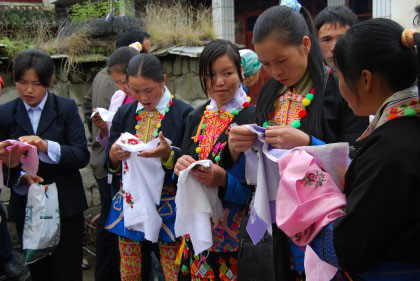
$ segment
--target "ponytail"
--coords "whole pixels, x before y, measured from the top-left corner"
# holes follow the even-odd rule
[[[377,18],[358,23],[350,28],[338,41],[334,50],[334,58],[337,68],[342,74],[347,85],[353,89],[363,70],[367,70],[380,76],[393,92],[397,92],[413,86],[418,72],[418,66],[420,62],[414,47],[419,48],[420,36],[414,31],[404,30],[402,26],[389,19]]]
[[[268,38],[275,40],[283,44],[299,46],[302,42],[303,36],[308,36],[311,41],[311,47],[308,59],[308,68],[313,84],[315,91],[315,97],[312,104],[313,104],[308,112],[308,121],[307,133],[322,138],[321,118],[324,104],[324,94],[327,81],[325,75],[323,59],[312,18],[306,8],[302,7],[297,1],[290,0],[283,0],[282,5],[272,7],[263,12],[258,18],[255,24],[253,32],[253,44],[261,43]],[[267,109],[262,112],[257,112],[257,120],[269,119]],[[271,106],[274,102],[277,96],[273,94],[267,102],[267,106]],[[276,88],[282,88],[279,82]]]

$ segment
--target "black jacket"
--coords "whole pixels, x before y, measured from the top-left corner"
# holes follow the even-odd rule
[[[60,213],[61,218],[67,218],[80,213],[87,209],[87,203],[81,176],[79,170],[83,168],[88,164],[90,155],[87,146],[87,141],[85,135],[85,130],[78,111],[76,104],[73,100],[57,96],[48,92],[48,97],[40,119],[36,135],[46,140],[54,141],[60,144],[61,152],[60,160],[58,164],[48,164],[40,161],[39,167],[37,175],[44,179],[44,184],[49,184],[54,182],[57,184]],[[0,140],[13,139],[17,139],[22,136],[31,135],[35,135],[26,109],[21,99],[18,98],[0,106]],[[12,189],[10,203],[10,217],[19,222],[23,222],[24,220],[27,197],[16,194]],[[17,182],[15,178],[9,182]],[[20,170],[20,166],[14,169]]]
[[[364,272],[374,264],[389,261],[413,264],[420,264],[420,210],[419,206],[420,198],[420,117],[401,117],[390,121],[377,128],[372,134],[360,142],[360,148],[347,171],[345,181],[345,193],[347,197],[346,215],[337,219],[334,224],[334,246],[341,268],[351,274]]]

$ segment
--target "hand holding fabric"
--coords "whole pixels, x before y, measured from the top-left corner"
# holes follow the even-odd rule
[[[43,178],[42,178],[38,176],[37,175],[33,176],[29,174],[24,174],[20,180],[20,184],[26,183],[30,186],[35,183],[42,183],[44,181]]]
[[[223,168],[216,164],[214,164],[210,167],[206,168],[200,165],[196,166],[197,168],[191,171],[198,181],[208,187],[225,187],[226,185],[226,172]]]
[[[23,150],[19,149],[19,146],[13,146],[11,150],[10,151],[5,148],[13,144],[9,141],[2,141],[4,142],[0,142],[0,161],[1,161],[11,168],[15,167],[19,164],[22,154],[27,150]]]
[[[47,153],[48,149],[48,142],[38,136],[34,135],[29,135],[31,136],[22,136],[17,139],[21,142],[23,142],[37,147],[38,150],[42,152]]]
[[[159,157],[167,160],[170,157],[172,148],[171,146],[163,135],[163,133],[159,131],[159,145],[155,148],[150,150],[146,150],[139,153],[138,152],[138,156],[148,158],[155,157]]]
[[[300,146],[308,146],[310,143],[310,136],[302,131],[298,129],[287,126],[267,126],[265,133],[265,137],[266,135],[265,141],[270,144],[274,147],[284,149],[291,149]]]
[[[114,143],[111,148],[110,152],[109,153],[109,160],[112,167],[113,168],[117,168],[119,162],[122,161],[126,160],[130,157],[131,153],[123,150],[118,144]]]
[[[188,168],[192,163],[196,162],[197,161],[190,156],[188,155],[183,155],[178,159],[176,164],[174,168],[174,170],[177,176],[179,176],[179,173],[184,170]]]
[[[95,113],[97,114],[93,114],[92,119],[91,117],[92,122],[100,131],[101,136],[103,137],[107,137],[108,135],[108,127],[106,122],[104,121],[99,113]],[[93,108],[93,112],[97,112],[97,110]]]
[[[243,126],[234,126],[236,127],[232,127],[229,133],[228,143],[229,145],[229,150],[231,154],[232,159],[236,162],[240,154],[241,153],[251,148],[258,136],[253,132]]]

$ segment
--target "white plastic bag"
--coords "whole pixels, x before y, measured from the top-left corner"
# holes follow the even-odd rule
[[[23,234],[23,249],[26,263],[29,264],[34,262],[52,253],[58,244],[60,237],[60,218],[59,209],[57,188],[55,183],[48,185],[47,191],[44,185],[36,184],[32,184],[29,189],[26,210]]]

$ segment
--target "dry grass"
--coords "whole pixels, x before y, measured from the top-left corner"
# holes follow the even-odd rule
[[[6,44],[5,54],[13,60],[17,54],[25,50],[32,48],[40,49],[45,51],[51,54],[57,52],[56,37],[55,31],[57,27],[52,25],[51,21],[45,18],[37,20],[36,24],[28,25],[14,26],[12,30],[0,29],[0,43]]]
[[[65,74],[77,71],[76,57],[80,55],[84,55],[92,53],[92,45],[95,44],[94,39],[90,35],[90,31],[88,27],[83,28],[78,30],[79,31],[71,34],[71,35],[54,40],[57,47],[58,53],[65,54],[69,57],[65,61],[63,69]]]
[[[145,19],[146,29],[151,35],[153,40],[153,44],[159,48],[164,48],[172,46],[197,46],[202,45],[206,42],[216,38],[213,28],[212,21],[212,9],[203,6],[196,9],[183,4],[178,0],[155,2],[147,4],[145,11]]]

